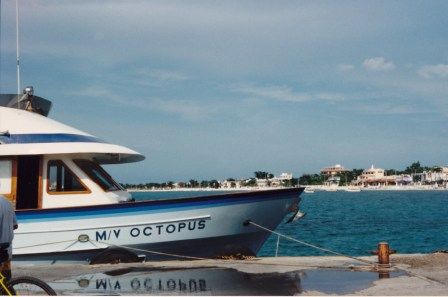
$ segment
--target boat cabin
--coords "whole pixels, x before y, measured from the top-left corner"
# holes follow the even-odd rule
[[[47,118],[52,103],[45,99],[35,96],[31,93],[26,93],[22,96],[12,95],[0,95],[0,193],[12,201],[18,210],[67,207],[117,203],[131,200],[131,195],[103,169],[102,164],[114,164],[139,161],[144,159],[143,155],[124,147],[107,143],[91,135]]]

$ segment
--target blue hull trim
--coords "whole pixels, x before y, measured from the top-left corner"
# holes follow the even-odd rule
[[[30,222],[46,221],[68,219],[104,217],[107,216],[118,216],[141,212],[150,213],[155,213],[215,207],[228,205],[252,203],[262,201],[283,199],[298,198],[304,188],[290,188],[284,189],[234,193],[187,198],[164,200],[143,201],[91,206],[28,210],[20,210],[16,211],[18,220],[23,223]]]
[[[0,144],[21,144],[44,143],[60,143],[75,142],[106,143],[106,142],[96,137],[84,135],[75,134],[59,133],[44,133],[40,134],[20,134],[0,135]]]

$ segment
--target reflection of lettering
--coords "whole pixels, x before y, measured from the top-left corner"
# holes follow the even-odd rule
[[[197,290],[197,284],[195,280],[190,279],[189,282],[189,288],[190,292],[196,292]]]
[[[145,279],[144,284],[144,286],[147,291],[152,290],[152,280],[150,278],[146,278],[148,279]]]
[[[201,279],[199,281],[199,290],[202,291],[206,291],[206,284],[205,280]]]
[[[96,290],[107,291],[117,291],[126,290],[126,287],[131,289],[135,292],[139,291],[144,292],[152,292],[154,293],[168,291],[172,292],[176,291],[186,293],[203,292],[207,291],[206,281],[203,279],[191,279],[187,280],[179,279],[171,279],[165,280],[159,279],[154,282],[150,277],[144,278],[139,278],[135,277],[129,281],[128,286],[123,286],[123,281],[108,278],[104,279],[96,279]],[[152,284],[158,284],[155,286]]]
[[[141,285],[140,281],[136,278],[134,278],[131,282],[131,288],[135,291],[139,290]]]
[[[116,281],[114,288],[114,290],[120,290],[121,289],[120,282],[118,281]]]
[[[169,291],[174,291],[176,288],[176,284],[175,280],[171,279],[167,281],[167,287]]]
[[[187,287],[186,283],[182,281],[179,279],[179,291],[185,292],[187,288]]]
[[[99,280],[98,278],[96,281],[96,288],[97,290],[102,288],[104,290],[106,290],[107,286],[107,282],[103,279]]]

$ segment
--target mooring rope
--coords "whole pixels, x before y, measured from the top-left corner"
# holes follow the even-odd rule
[[[13,249],[22,249],[26,248],[35,247],[43,246],[55,244],[64,243],[70,242],[75,243],[79,241],[78,238],[76,239],[74,239],[62,241],[52,242],[48,243],[38,244],[26,246],[17,247],[13,246]]]
[[[371,265],[376,266],[376,263],[363,259],[344,254],[337,252],[318,246],[314,244],[308,243],[280,233],[260,225],[248,219],[247,223],[259,228],[263,230],[287,239],[307,246],[326,252],[340,256],[352,259],[361,262]]]
[[[279,237],[283,237],[290,240],[316,249],[351,259],[372,265],[374,268],[379,269],[377,263],[348,255],[333,251],[319,246],[302,241],[275,231],[262,226],[248,219],[247,223],[266,231],[270,232],[270,233],[278,235]],[[447,284],[436,279],[420,275],[414,272],[395,266],[393,268],[404,271],[412,276],[428,281],[438,283],[443,285],[447,285]],[[391,267],[392,269],[392,264]]]

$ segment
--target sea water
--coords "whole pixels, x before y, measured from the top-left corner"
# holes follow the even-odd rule
[[[287,217],[278,227],[276,231],[302,241],[317,245],[338,252],[354,256],[369,255],[371,251],[376,249],[378,242],[385,241],[399,253],[427,253],[439,250],[448,250],[448,191],[373,191],[351,192],[337,191],[339,192],[316,192],[312,194],[302,194],[301,211],[306,213],[305,217],[294,223],[286,224]],[[166,192],[133,192],[132,196],[137,200],[165,199],[216,194],[226,192],[172,191]],[[329,254],[285,239],[280,237],[278,255],[284,256],[327,255]],[[278,235],[271,235],[262,248],[258,256],[275,256]]]

